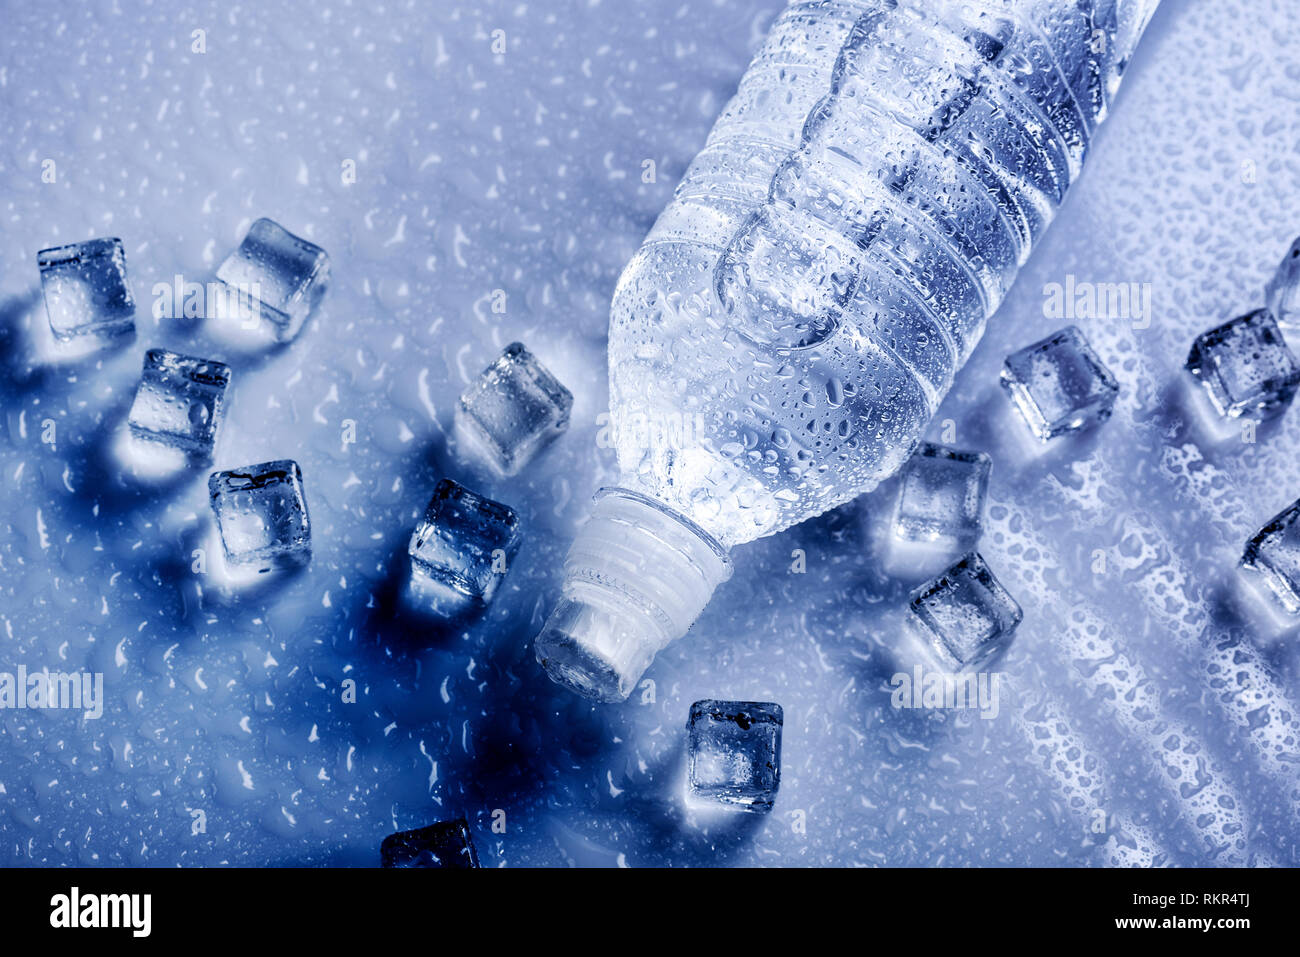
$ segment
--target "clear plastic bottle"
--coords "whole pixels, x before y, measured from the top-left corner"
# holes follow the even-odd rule
[[[729,548],[793,525],[873,488],[904,462],[1075,177],[1157,0],[796,0],[781,14],[667,207],[621,277],[612,304],[609,349],[612,424],[621,474],[619,489],[603,490],[565,562],[562,596],[536,642],[537,656],[554,680],[601,701],[625,699],[657,652],[688,629],[730,570]]]

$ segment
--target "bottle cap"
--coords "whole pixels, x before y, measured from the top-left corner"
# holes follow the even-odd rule
[[[602,489],[590,520],[580,531],[565,561],[562,597],[535,641],[536,656],[552,679],[582,695],[606,702],[625,700],[655,656],[667,644],[684,634],[705,607],[717,585],[730,577],[732,566],[724,547],[694,523],[644,495],[624,489]]]

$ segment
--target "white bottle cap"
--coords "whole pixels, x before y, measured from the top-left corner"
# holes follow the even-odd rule
[[[624,489],[602,489],[590,519],[580,531],[565,560],[562,596],[535,642],[536,657],[553,680],[585,696],[608,702],[625,700],[657,653],[686,632],[706,605],[716,587],[731,576],[732,566],[724,547],[697,525],[644,495]]]

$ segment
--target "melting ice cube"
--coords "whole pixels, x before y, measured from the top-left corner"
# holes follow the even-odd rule
[[[209,479],[209,496],[216,518],[227,563],[264,572],[306,564],[311,558],[310,524],[300,468],[293,460],[277,460],[243,468],[214,472]]]
[[[262,217],[252,224],[240,245],[218,268],[217,278],[233,291],[242,306],[265,323],[276,340],[283,342],[294,338],[327,289],[330,271],[329,258],[322,248],[289,232],[273,221]]]
[[[763,813],[772,808],[780,782],[780,759],[783,712],[781,706],[775,703],[702,700],[691,705],[688,727],[688,779],[691,798],[709,800],[733,809]]]
[[[429,867],[440,868],[479,868],[479,862],[466,820],[461,818],[452,821],[435,823],[426,827],[395,833],[385,838],[381,845],[381,861],[384,868]]]
[[[146,353],[141,378],[128,418],[129,429],[136,437],[182,451],[204,461],[211,457],[223,415],[224,396],[231,377],[230,367],[220,362],[187,356],[160,349],[152,349]]]
[[[913,620],[942,664],[951,672],[974,671],[991,662],[1006,650],[1022,617],[1021,608],[994,576],[981,556],[972,551],[946,571],[914,592],[909,605]]]
[[[413,585],[430,593],[437,610],[449,612],[459,611],[470,605],[484,605],[491,601],[522,540],[518,517],[512,509],[473,492],[449,479],[442,479],[435,488],[423,519],[412,534],[408,549],[412,564]]]
[[[1267,309],[1260,309],[1230,321],[1203,334],[1194,341],[1186,364],[1189,371],[1204,387],[1211,402],[1220,415],[1233,418],[1245,414],[1267,417],[1278,414],[1290,404],[1300,383],[1300,370],[1279,329],[1276,321]]]
[[[461,396],[455,414],[457,435],[484,452],[490,463],[504,475],[514,475],[529,462],[545,444],[567,429],[573,398],[571,393],[517,341],[508,346],[500,357],[489,366]]]
[[[983,452],[961,451],[924,442],[903,468],[894,519],[894,534],[903,541],[930,542],[967,546],[972,544],[979,538],[983,509],[992,463],[991,458]]]
[[[1042,442],[1107,420],[1110,416],[1119,390],[1118,384],[1076,327],[1071,326],[1006,357],[1001,374],[1001,383],[1036,437]]]
[[[1243,570],[1259,584],[1263,585],[1276,601],[1276,605],[1288,616],[1300,616],[1300,501],[1297,501],[1272,519],[1246,544],[1240,564]]]
[[[58,340],[65,342],[79,336],[92,335],[108,339],[134,330],[135,303],[127,279],[125,256],[121,241],[116,238],[103,238],[46,249],[37,253],[46,310],[52,332]]]

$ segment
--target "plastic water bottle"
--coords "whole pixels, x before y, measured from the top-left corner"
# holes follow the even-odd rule
[[[612,432],[621,473],[619,487],[602,491],[566,559],[561,597],[536,642],[537,657],[554,680],[601,701],[625,699],[659,650],[686,632],[731,570],[728,549],[826,511],[876,486],[903,464],[1075,177],[1157,0],[795,0],[780,16],[676,192],[621,277],[612,303],[609,348]]]

